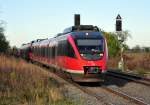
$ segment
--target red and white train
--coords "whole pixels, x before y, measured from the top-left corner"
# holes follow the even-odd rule
[[[20,55],[25,59],[39,62],[48,66],[52,66],[58,68],[62,68],[58,70],[61,70],[70,74],[73,79],[73,80],[81,82],[98,82],[102,80],[103,80],[104,75],[107,70],[106,64],[107,62],[108,53],[107,48],[107,44],[106,40],[102,34],[96,26],[88,25],[81,25],[77,26],[73,26],[66,29],[65,29],[63,33],[57,35],[56,37],[48,39],[39,39],[30,43],[26,44],[23,44],[20,49]]]

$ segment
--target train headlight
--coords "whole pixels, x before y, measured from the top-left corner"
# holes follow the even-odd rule
[[[100,53],[101,58],[104,54],[102,53]]]
[[[83,57],[85,55],[83,54],[79,54]]]

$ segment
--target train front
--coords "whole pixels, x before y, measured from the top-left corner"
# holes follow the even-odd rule
[[[68,39],[68,55],[71,55],[66,60],[67,71],[70,72],[71,75],[74,81],[83,82],[99,82],[104,80],[105,73],[107,69],[106,67],[107,57],[107,44],[105,39],[101,32],[92,32],[88,31],[84,32],[81,31],[77,32],[73,32],[69,34]]]

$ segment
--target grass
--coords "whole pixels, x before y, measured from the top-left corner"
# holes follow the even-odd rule
[[[25,61],[20,59],[16,59],[13,57],[9,57],[4,55],[0,55],[0,105],[75,105],[75,104],[72,100],[68,99],[64,96],[64,94],[63,90],[59,84],[56,80],[50,77],[49,77],[48,73],[41,68],[37,66],[30,64],[26,63]]]
[[[147,74],[147,73],[144,69],[140,68],[139,67],[136,71],[136,73],[143,76]]]
[[[148,73],[149,71],[150,73],[150,53],[124,53],[124,57],[123,55],[124,60],[125,70],[129,70],[137,73],[141,75],[144,75]],[[112,69],[118,68],[118,64],[120,57],[116,57],[114,58],[109,58],[108,63],[108,68],[114,68]]]

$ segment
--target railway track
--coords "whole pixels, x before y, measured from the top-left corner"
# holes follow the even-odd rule
[[[52,72],[56,74],[58,76],[70,83],[72,84],[81,90],[85,93],[96,98],[96,99],[105,105],[114,105],[113,103],[109,102],[106,101],[103,96],[96,94],[97,93],[91,90],[93,89],[88,89],[79,84],[75,82],[70,79],[68,79],[68,75],[67,77],[62,71],[61,73],[57,70],[53,68]],[[123,98],[124,99],[128,101],[132,101],[131,102],[136,104],[137,105],[148,105],[150,104],[146,103],[143,101],[135,97],[129,95],[120,91],[118,91],[103,85],[102,87],[100,84],[98,88],[101,88],[109,92],[113,93],[113,94]]]
[[[148,78],[137,76],[132,74],[119,72],[117,71],[108,70],[107,75],[108,76],[112,76],[117,78],[124,79],[129,81],[133,81],[137,83],[144,84],[142,85],[150,86],[150,78]]]
[[[136,97],[131,96],[125,93],[111,88],[105,86],[101,86],[97,88],[100,88],[101,88],[111,93],[113,93],[113,94],[123,98],[124,99],[131,102],[136,104],[137,105],[150,105],[150,104],[149,104],[145,102],[140,99],[139,99]],[[73,85],[77,87],[84,92],[94,97],[101,102],[102,102],[106,105],[114,105],[114,104],[110,102],[106,102],[106,99],[105,101],[104,97],[101,96],[96,94],[95,92],[90,89],[85,88],[77,84],[78,83],[71,82]],[[96,89],[98,90],[100,89]]]
[[[149,104],[135,97],[129,95],[120,91],[116,90],[103,86],[102,88],[105,89],[105,90],[117,95],[127,100],[129,100],[134,103],[138,105],[149,105]]]
[[[102,96],[97,95],[92,91],[83,87],[77,83],[75,82],[71,79],[70,78],[67,73],[67,76],[66,77],[65,73],[61,72],[61,74],[59,71],[59,74],[57,70],[53,70],[52,72],[56,74],[58,76],[70,83],[75,86],[81,90],[85,93],[96,98],[97,100],[105,105],[114,105],[112,103],[108,102],[105,101]],[[53,69],[54,69],[54,68],[53,67]]]
[[[64,79],[78,88],[89,95],[93,96],[94,97],[99,101],[106,105],[115,105],[113,103],[109,102],[108,102],[104,99],[105,98],[100,95],[96,94],[97,93],[91,90],[93,89],[88,89],[84,87],[83,86],[78,84],[78,83],[72,81],[72,80],[65,78],[63,77],[67,77],[66,76],[58,74],[57,75],[63,79]],[[109,92],[113,93],[113,94],[123,98],[124,99],[128,101],[132,101],[131,102],[136,104],[139,105],[149,105],[149,104],[144,102],[144,101],[141,100],[136,98],[136,97],[129,96],[129,95],[120,91],[115,90],[107,87],[108,86],[101,86],[100,84],[99,88],[101,88]]]

